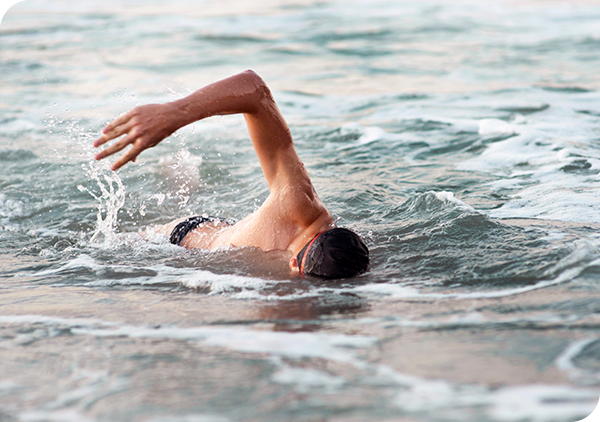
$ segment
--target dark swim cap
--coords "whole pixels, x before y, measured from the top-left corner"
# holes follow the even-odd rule
[[[369,264],[369,251],[358,235],[348,229],[337,228],[318,233],[296,256],[301,275],[312,275],[327,278],[342,278],[355,276],[366,271]]]

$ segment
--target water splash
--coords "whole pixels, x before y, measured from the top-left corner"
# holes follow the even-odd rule
[[[178,151],[175,156],[169,155],[160,158],[158,163],[161,172],[167,179],[170,188],[178,198],[180,208],[183,208],[188,202],[192,194],[200,188],[202,184],[199,168],[203,161],[201,156],[196,156],[185,148]]]
[[[98,203],[96,226],[90,241],[99,242],[102,238],[105,243],[113,243],[116,238],[116,232],[118,213],[125,203],[126,188],[118,174],[110,169],[109,160],[95,161],[94,156],[97,151],[93,148],[92,143],[97,136],[96,132],[83,129],[78,120],[70,120],[67,128],[67,132],[81,149],[79,155],[82,161],[88,161],[80,166],[91,180],[95,180],[98,190],[95,191],[82,185],[76,186],[80,191],[89,193]]]
[[[118,212],[124,206],[126,189],[120,177],[114,172],[110,171],[108,164],[101,162],[91,162],[87,164],[82,164],[82,167],[89,177],[95,181],[101,193],[97,194],[82,185],[78,185],[78,190],[87,192],[99,202],[97,214],[96,227],[91,239],[92,242],[96,242],[103,238],[105,242],[110,243],[115,239],[116,235],[115,231],[117,224]]]
[[[98,137],[99,131],[86,128],[86,124],[82,123],[81,119],[68,117],[71,111],[67,108],[64,112],[56,114],[50,111],[46,112],[45,126],[50,134],[55,129],[60,130],[67,135],[54,149],[55,153],[71,162],[78,160],[82,161],[81,167],[89,178],[96,182],[97,189],[81,185],[77,186],[78,190],[89,193],[98,203],[96,226],[91,238],[91,242],[99,242],[102,238],[106,244],[115,241],[118,212],[124,206],[126,189],[120,177],[110,169],[110,164],[108,160],[96,161],[94,157],[97,151],[92,145],[93,141]],[[55,102],[54,107],[58,106]]]

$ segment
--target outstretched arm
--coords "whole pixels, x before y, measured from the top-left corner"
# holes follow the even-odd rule
[[[209,85],[180,100],[164,104],[154,104],[137,107],[115,119],[103,129],[103,134],[92,144],[97,147],[117,138],[123,137],[96,155],[97,161],[122,150],[131,143],[132,147],[118,160],[112,165],[112,170],[117,170],[129,161],[134,161],[141,152],[156,145],[181,127],[210,116],[243,113],[245,118],[252,141],[271,191],[281,189],[291,184],[300,187],[307,192],[313,191],[309,178],[294,148],[290,131],[273,98],[269,89],[265,83],[255,72],[249,70]]]

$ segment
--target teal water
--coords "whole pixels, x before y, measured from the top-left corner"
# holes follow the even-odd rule
[[[0,41],[0,421],[423,421],[564,422],[582,419],[593,411],[600,395],[600,137],[600,54],[600,6],[591,2],[411,2],[333,1],[119,2],[25,1],[14,6],[1,21]],[[108,163],[94,161],[91,143],[106,123],[135,105],[173,100],[215,80],[249,68],[256,70],[272,88],[318,193],[342,226],[353,228],[365,238],[372,256],[371,271],[357,278],[332,282],[291,277],[283,255],[244,248],[211,252],[182,250],[160,238],[144,241],[136,233],[143,228],[200,212],[240,219],[255,210],[269,193],[240,115],[212,118],[183,129],[118,173],[110,172]]]

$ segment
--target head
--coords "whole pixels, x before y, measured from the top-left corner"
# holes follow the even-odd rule
[[[355,276],[366,271],[369,264],[369,251],[358,235],[348,229],[336,228],[318,234],[294,257],[290,261],[290,267],[298,269],[301,275],[311,275],[326,278],[342,278]]]

